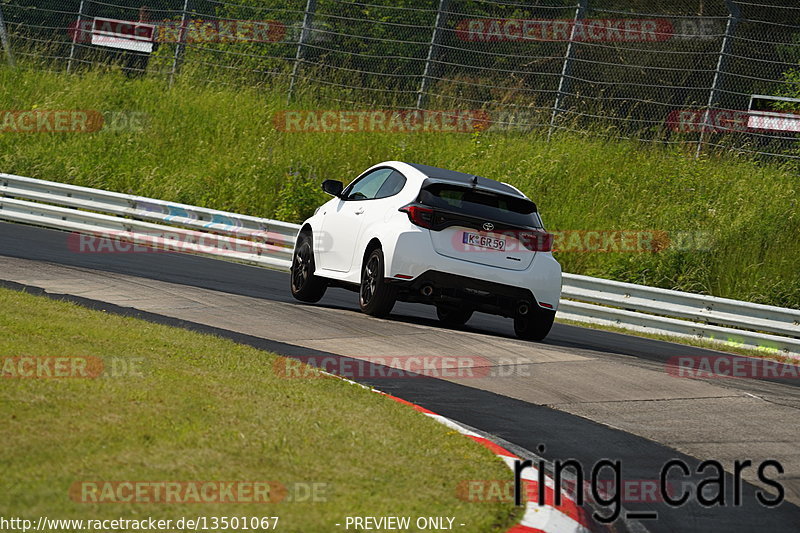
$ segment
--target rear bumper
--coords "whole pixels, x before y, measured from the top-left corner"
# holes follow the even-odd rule
[[[397,284],[400,300],[426,303],[467,302],[477,310],[510,316],[509,309],[514,310],[521,301],[526,301],[543,309],[557,310],[561,289],[561,266],[550,253],[538,252],[526,270],[513,270],[485,265],[443,256],[434,250],[427,231],[411,231],[400,234],[392,250],[386,250],[386,278]],[[435,290],[431,297],[425,297],[420,292],[425,284],[431,284]]]
[[[510,317],[515,316],[520,306],[525,305],[532,309],[539,305],[532,292],[528,289],[431,270],[424,273],[413,280],[403,281],[395,279],[389,280],[398,289],[398,299],[402,301],[449,305],[468,308],[483,312]]]

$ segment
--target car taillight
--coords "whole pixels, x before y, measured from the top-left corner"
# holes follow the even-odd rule
[[[423,207],[416,205],[406,205],[398,210],[404,212],[408,215],[409,220],[414,224],[424,228],[431,228],[433,221],[433,209]]]
[[[530,230],[528,231],[523,231],[518,233],[517,237],[518,239],[526,249],[537,252],[547,252],[552,251],[553,235],[543,230]]]

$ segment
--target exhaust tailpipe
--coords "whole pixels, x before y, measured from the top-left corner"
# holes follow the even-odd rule
[[[524,316],[528,314],[530,310],[530,308],[528,304],[523,302],[519,304],[517,311],[520,316]]]
[[[426,284],[421,287],[420,291],[421,295],[427,298],[433,295],[434,289],[433,285],[430,284]]]

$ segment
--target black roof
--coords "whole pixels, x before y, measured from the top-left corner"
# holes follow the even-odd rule
[[[520,192],[510,186],[495,180],[460,172],[424,165],[413,163],[407,163],[427,176],[430,180],[447,182],[470,187],[475,186],[482,189],[513,196],[520,197]]]

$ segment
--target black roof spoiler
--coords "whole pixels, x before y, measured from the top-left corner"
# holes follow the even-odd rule
[[[438,186],[449,186],[463,188],[470,188],[474,190],[503,196],[508,198],[511,205],[515,206],[516,211],[529,213],[538,212],[538,207],[534,202],[512,189],[513,194],[509,194],[503,190],[497,190],[497,188],[489,188],[482,185],[477,185],[480,181],[475,182],[475,185],[461,181],[457,181],[448,179],[432,178],[426,178],[423,182],[421,189],[426,192],[430,193],[429,189],[434,189]]]
[[[424,174],[427,178],[425,183],[444,182],[474,188],[517,197],[523,197],[519,191],[508,185],[498,181],[474,175],[453,171],[430,166],[412,163],[406,163]]]

